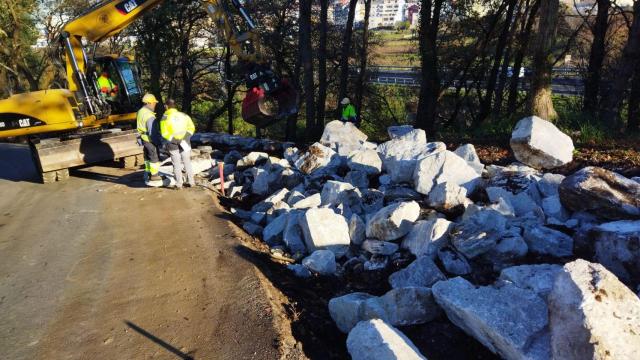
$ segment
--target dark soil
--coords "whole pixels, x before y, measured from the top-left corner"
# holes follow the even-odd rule
[[[378,271],[365,271],[360,267],[351,268],[347,267],[342,277],[315,276],[309,279],[296,278],[282,263],[270,257],[268,246],[258,239],[251,237],[246,246],[239,247],[235,250],[240,256],[253,262],[269,280],[290,302],[285,310],[291,323],[293,335],[302,345],[305,355],[312,359],[349,359],[346,344],[347,335],[340,332],[331,318],[328,309],[328,302],[332,298],[354,292],[365,292],[379,297],[391,289],[387,281],[390,274],[408,265],[413,259],[407,255],[394,262],[390,262],[386,269]],[[430,323],[400,328],[413,342],[423,355],[432,360],[479,359],[499,359],[478,342],[451,323],[444,314]],[[229,206],[241,205],[234,201],[221,198],[220,203]],[[495,277],[495,274],[487,274],[488,277]],[[242,206],[248,207],[245,201]],[[240,222],[229,217],[233,221]]]
[[[571,174],[580,169],[589,166],[595,166],[600,167],[617,172],[627,177],[631,177],[640,176],[640,141],[624,140],[617,140],[605,145],[601,144],[581,144],[576,146],[573,162],[565,166],[552,170],[552,172],[567,175]],[[510,149],[508,141],[503,140],[494,142],[476,141],[470,141],[464,143],[473,143],[482,163],[486,165],[494,164],[504,166],[510,164],[516,160]],[[453,141],[447,143],[447,148],[454,149],[463,143]]]

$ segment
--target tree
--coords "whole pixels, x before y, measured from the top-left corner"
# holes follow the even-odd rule
[[[541,0],[538,23],[538,28],[534,45],[533,56],[533,74],[528,102],[528,110],[533,114],[550,121],[556,120],[558,116],[553,105],[551,83],[555,58],[553,51],[555,45],[558,20],[559,6],[559,0]]]
[[[636,131],[640,130],[640,61],[636,64],[636,68],[631,83],[631,89],[629,93],[628,102],[628,116],[627,129],[630,131]]]
[[[620,108],[631,77],[635,69],[640,58],[640,1],[635,1],[633,11],[633,21],[629,31],[628,39],[623,51],[622,58],[621,58],[614,74],[611,87],[604,98],[601,111],[601,119],[603,123],[616,129],[622,131],[620,115]]]
[[[417,127],[424,129],[428,133],[432,133],[435,129],[438,101],[440,90],[440,77],[438,73],[438,54],[437,39],[439,28],[440,16],[443,0],[422,0],[420,14],[419,44],[421,59],[421,82],[417,115],[416,122]]]
[[[534,0],[533,4],[530,5],[528,0],[527,1],[525,7],[522,23],[517,42],[518,42],[513,68],[513,75],[509,87],[509,96],[507,102],[507,113],[512,114],[516,111],[517,104],[518,90],[520,80],[519,76],[514,76],[520,74],[520,70],[523,66],[524,60],[531,36],[530,35],[534,26],[540,4],[542,0]]]
[[[318,96],[316,120],[316,128],[321,130],[324,126],[327,89],[327,48],[328,14],[328,0],[320,0],[321,11],[320,16],[318,58]]]
[[[360,63],[358,76],[356,84],[355,97],[355,103],[354,105],[358,113],[362,118],[362,105],[364,89],[366,78],[368,55],[369,31],[369,20],[372,0],[365,0],[365,8],[364,23],[362,31],[362,42],[360,50]]]
[[[316,109],[314,105],[315,101],[314,86],[314,72],[312,56],[311,31],[311,22],[312,0],[299,0],[299,38],[300,56],[303,72],[303,82],[305,102],[306,126],[306,135],[308,140],[314,137],[316,130],[314,118]]]
[[[593,113],[597,111],[598,107],[598,103],[602,69],[605,58],[606,37],[609,26],[609,11],[611,7],[611,0],[597,0],[597,13],[594,26],[592,27],[593,39],[589,58],[589,62],[584,84],[584,96],[583,111],[587,113]]]
[[[358,0],[349,0],[348,16],[343,36],[340,61],[340,78],[337,98],[338,102],[347,95],[347,87],[349,76],[349,60],[351,48],[351,44],[356,7]]]

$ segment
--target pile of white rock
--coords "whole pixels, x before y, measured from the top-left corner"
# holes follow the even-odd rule
[[[331,300],[328,308],[339,329],[348,334],[347,348],[354,359],[424,359],[414,345],[395,327],[426,323],[444,314],[452,323],[505,359],[529,359],[640,358],[640,301],[637,295],[619,280],[636,285],[640,282],[640,183],[607,170],[588,166],[567,177],[547,171],[571,163],[574,149],[571,139],[552,124],[535,116],[522,119],[512,132],[511,147],[518,162],[508,166],[483,166],[471,143],[450,151],[442,142],[427,142],[425,131],[404,125],[388,129],[390,140],[381,144],[367,142],[367,136],[350,123],[328,122],[320,141],[302,151],[287,146],[282,159],[260,152],[241,153],[231,150],[224,159],[227,195],[241,200],[260,199],[250,210],[231,208],[247,232],[262,239],[272,250],[289,256],[300,263],[288,265],[297,276],[341,276],[346,270],[377,271],[388,268],[394,260],[412,253],[413,262],[388,277],[390,292],[378,297],[365,293],[351,293]],[[475,271],[483,266],[500,275],[492,286],[479,286],[469,281]]]

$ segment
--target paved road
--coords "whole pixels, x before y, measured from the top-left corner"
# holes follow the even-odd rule
[[[22,146],[0,144],[0,339],[1,359],[274,359],[278,357],[278,335],[275,330],[269,303],[252,264],[238,256],[234,250],[238,243],[230,227],[214,204],[211,195],[202,189],[171,190],[142,188],[139,173],[106,167],[94,167],[78,172],[66,183],[42,185],[31,182],[35,176],[27,149]]]
[[[375,84],[404,86],[413,87],[420,87],[420,75],[418,71],[412,70],[393,69],[389,70],[383,69],[373,68],[368,77],[368,81]],[[570,95],[581,95],[584,91],[584,82],[581,78],[573,76],[568,77],[562,74],[560,74],[552,79],[552,91],[557,94]],[[520,89],[526,90],[528,85],[525,79],[521,79]],[[473,86],[473,81],[469,81],[469,86]]]

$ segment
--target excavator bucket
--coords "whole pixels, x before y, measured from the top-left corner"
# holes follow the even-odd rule
[[[259,128],[265,128],[278,121],[294,115],[298,112],[298,92],[291,86],[287,80],[282,80],[277,90],[268,95],[262,87],[254,87],[249,90],[242,103],[242,116],[245,121]]]

